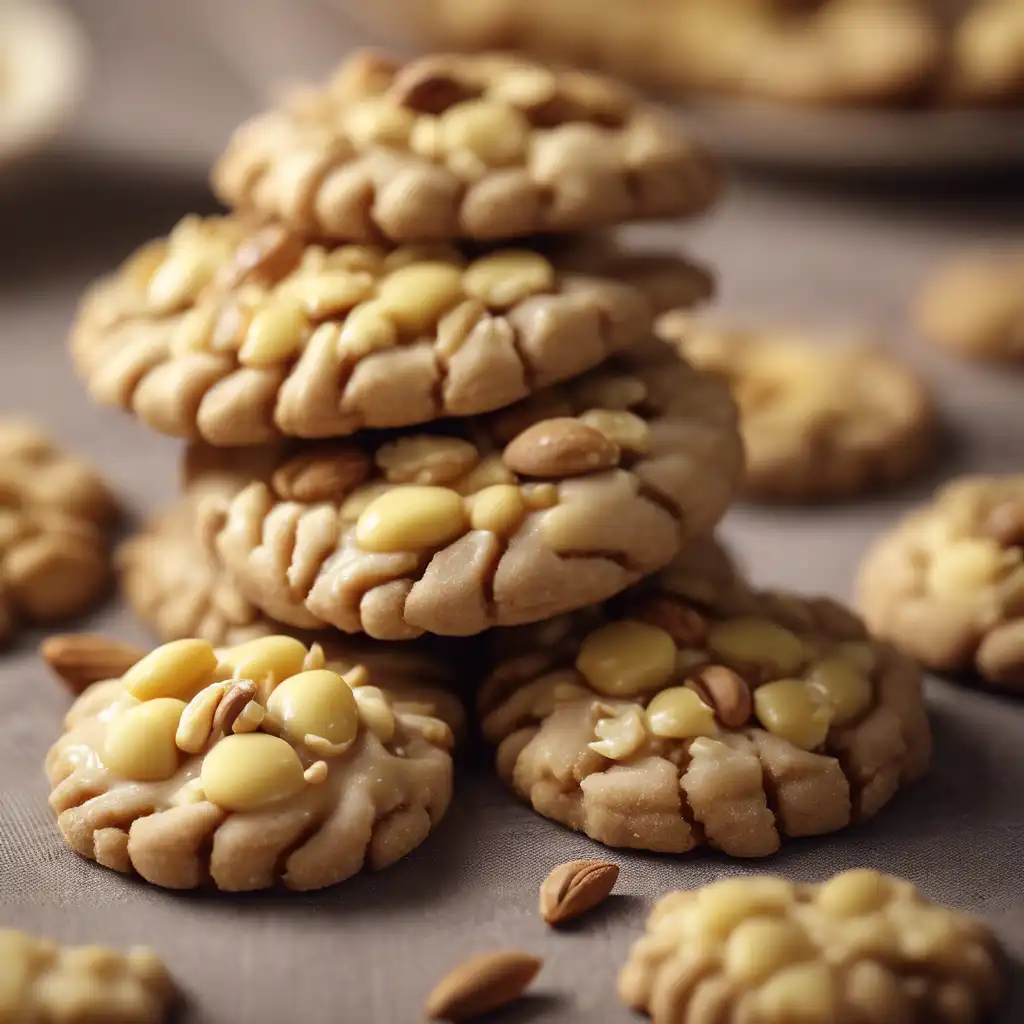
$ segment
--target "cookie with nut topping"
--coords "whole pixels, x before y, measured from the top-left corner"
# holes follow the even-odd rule
[[[856,1021],[860,1024],[978,1024],[997,1008],[1002,986],[997,940],[987,926],[968,916],[930,902],[909,882],[864,868],[838,873],[820,884],[798,884],[768,875],[723,879],[696,890],[672,892],[658,900],[647,922],[645,935],[634,943],[618,980],[622,1001],[658,1022],[755,1021],[759,1024],[845,1024]]]
[[[807,331],[726,327],[675,311],[659,319],[659,333],[675,343],[694,365],[727,378],[739,405],[746,458],[745,494],[754,500],[812,502],[849,498],[902,482],[922,470],[934,458],[936,443],[936,415],[927,387],[916,374],[876,348],[861,344],[819,344]]]
[[[312,890],[339,883],[367,867],[381,870],[422,844],[447,809],[451,798],[453,730],[438,716],[447,694],[434,701],[432,688],[398,676],[330,663],[319,646],[308,648],[293,636],[268,636],[231,648],[214,649],[207,641],[186,638],[155,649],[118,679],[95,683],[78,698],[65,719],[65,731],[45,759],[59,828],[72,850],[113,870],[137,874],[155,885],[182,890],[207,885],[231,892],[281,885],[294,890]]]
[[[11,419],[0,421],[0,645],[10,638],[22,624],[55,622],[83,613],[103,595],[110,581],[110,569],[104,532],[116,515],[116,503],[111,493],[97,473],[81,459],[61,452],[33,424]]]
[[[884,637],[933,670],[955,674],[967,681],[1024,693],[1024,475],[963,477],[941,487],[930,502],[916,509],[874,543],[860,566],[857,603],[873,633]]]
[[[425,423],[441,417],[465,417],[501,408],[585,371],[648,337],[654,316],[673,294],[681,306],[707,298],[713,285],[707,272],[681,259],[634,257],[606,245],[585,267],[578,255],[505,248],[472,257],[450,246],[324,245],[306,241],[278,225],[260,227],[241,219],[187,217],[164,239],[147,244],[85,296],[73,334],[71,351],[94,399],[129,411],[158,432],[229,447],[267,442],[280,436],[310,438],[344,436],[366,428],[389,428]]]
[[[608,845],[682,854],[705,844],[737,858],[771,855],[787,839],[836,831],[875,815],[901,787],[925,772],[930,756],[930,731],[923,704],[920,672],[909,659],[871,638],[855,615],[833,601],[749,589],[721,553],[704,541],[655,578],[604,606],[493,637],[497,665],[478,694],[482,732],[495,745],[498,775],[536,811]],[[720,582],[710,593],[708,567]]]
[[[218,197],[233,208],[282,222],[304,233],[347,241],[415,243],[459,239],[492,239],[577,231],[639,219],[694,215],[709,207],[718,193],[718,174],[709,157],[666,116],[621,85],[597,75],[570,70],[556,71],[523,58],[496,54],[423,56],[404,63],[362,51],[349,59],[323,88],[294,93],[281,107],[254,118],[238,130],[212,173]]]
[[[201,527],[213,552],[249,601],[274,618],[300,628],[334,628],[388,640],[406,640],[424,633],[467,637],[493,626],[537,621],[605,599],[664,566],[689,542],[710,532],[727,507],[738,484],[742,458],[732,400],[725,382],[689,368],[665,345],[653,341],[641,352],[609,361],[597,370],[488,417],[434,424],[429,433],[364,433],[343,442],[253,449],[244,455],[193,446],[185,478],[198,486],[209,480],[234,481],[235,496],[207,502]]]

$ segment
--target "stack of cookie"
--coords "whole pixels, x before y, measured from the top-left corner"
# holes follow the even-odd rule
[[[48,762],[62,831],[79,852],[164,885],[318,887],[399,858],[420,843],[447,807],[457,710],[438,686],[473,668],[484,735],[496,744],[499,774],[539,811],[610,844],[679,852],[705,842],[740,856],[769,854],[784,836],[826,832],[873,813],[928,763],[929,739],[917,672],[836,604],[754,592],[709,536],[739,489],[743,450],[728,382],[693,368],[652,332],[656,316],[707,297],[709,276],[681,259],[634,256],[584,232],[631,219],[693,215],[714,201],[716,178],[709,161],[668,122],[613,82],[497,56],[427,57],[404,64],[359,54],[321,91],[306,92],[242,128],[213,172],[216,190],[235,212],[217,219],[188,218],[88,294],[73,339],[74,356],[96,399],[125,408],[158,431],[188,439],[182,501],[121,552],[129,602],[168,644],[81,698]]]

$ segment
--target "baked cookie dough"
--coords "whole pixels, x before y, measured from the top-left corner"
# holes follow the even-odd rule
[[[230,501],[207,501],[202,528],[219,560],[250,601],[274,618],[300,628],[331,627],[401,641],[425,633],[466,637],[492,626],[538,621],[606,598],[662,567],[689,541],[710,532],[729,504],[739,480],[742,458],[733,403],[725,383],[682,362],[667,345],[652,340],[642,351],[610,361],[595,371],[485,418],[434,425],[431,433],[369,434],[323,445],[254,449],[245,455],[193,446],[185,476],[190,483],[234,478],[237,494]]]
[[[682,556],[666,572],[604,607],[494,637],[496,665],[478,695],[483,734],[495,747],[498,775],[538,812],[610,846],[680,854],[705,844],[736,857],[766,857],[789,838],[832,832],[875,815],[903,785],[923,774],[930,760],[930,731],[923,704],[921,674],[911,660],[869,637],[858,618],[833,601],[749,590],[730,570],[722,554],[698,550]],[[719,595],[708,594],[708,564],[722,583]]]
[[[903,481],[922,469],[934,457],[936,426],[935,410],[923,381],[881,351],[865,346],[827,346],[798,331],[731,328],[708,323],[674,312],[659,320],[659,333],[676,343],[686,358],[699,368],[723,375],[731,383],[740,411],[746,458],[745,495],[756,500],[806,502],[844,499]]]
[[[1024,250],[966,257],[940,270],[923,287],[915,303],[914,320],[921,334],[942,347],[964,356],[1004,361],[1024,362]]]
[[[955,29],[951,45],[951,62],[949,89],[954,102],[1005,104],[1024,99],[1024,5],[1017,0],[981,0],[972,4]]]
[[[24,421],[0,418],[0,645],[11,638],[21,623],[51,623],[77,615],[88,609],[105,592],[110,575],[103,530],[116,516],[116,504],[105,484],[86,462],[61,452],[34,426]]]
[[[713,1021],[748,1021],[760,1024],[980,1024],[997,1005],[1001,988],[998,945],[990,930],[978,920],[927,901],[911,883],[866,868],[839,873],[821,884],[797,884],[772,876],[729,877],[694,891],[677,891],[660,898],[647,921],[646,934],[634,944],[619,977],[619,992],[627,1006],[650,1015],[655,1024],[709,1024]]]
[[[913,511],[872,546],[862,563],[858,583],[858,605],[874,634],[885,637],[929,668],[945,672],[962,672],[994,687],[1024,692],[1024,475],[997,477],[965,477],[941,487],[931,502]]]
[[[53,789],[50,800],[65,840],[78,854],[123,873],[135,872],[153,884],[178,890],[207,885],[230,891],[261,889],[280,883],[293,890],[313,890],[341,882],[368,866],[376,870],[390,865],[416,848],[445,813],[451,799],[453,734],[426,687],[392,692],[386,675],[330,664],[318,645],[308,649],[294,637],[270,636],[219,651],[203,640],[185,639],[157,648],[119,679],[94,684],[76,701],[67,715],[64,734],[47,754],[46,769]]]
[[[680,306],[706,297],[712,288],[707,272],[680,259],[632,257],[608,245],[602,249],[608,268],[623,279],[572,269],[583,262],[578,252],[561,268],[556,250],[502,249],[472,258],[449,246],[387,248],[365,245],[326,246],[303,241],[278,225],[258,227],[237,218],[186,218],[165,238],[148,244],[86,294],[72,337],[72,352],[95,400],[128,410],[158,432],[228,447],[266,442],[281,436],[312,438],[344,436],[362,429],[408,426],[447,416],[466,417],[500,408],[583,372],[649,336],[655,313],[676,293]]]
[[[522,58],[496,54],[431,55],[402,62],[362,51],[349,59],[324,88],[296,93],[282,107],[254,118],[239,129],[213,171],[214,190],[227,205],[280,221],[305,233],[350,241],[416,242],[459,239],[491,239],[576,231],[637,219],[687,216],[704,211],[717,197],[719,177],[708,156],[683,134],[675,122],[616,82],[580,71],[556,71]]]
[[[120,1024],[159,1024],[167,1019],[176,997],[175,986],[163,965],[149,949],[135,948],[124,954],[100,946],[58,947],[55,943],[14,930],[0,930],[0,1021],[31,1024],[86,1024],[98,1021]]]

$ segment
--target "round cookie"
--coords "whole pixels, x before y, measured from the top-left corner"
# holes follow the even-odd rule
[[[431,433],[364,435],[315,447],[253,449],[245,459],[212,448],[192,447],[186,479],[233,481],[236,497],[206,502],[203,529],[213,551],[249,600],[274,618],[302,628],[334,627],[383,639],[409,639],[424,632],[468,637],[492,626],[536,621],[604,599],[666,565],[682,546],[710,531],[726,509],[738,483],[742,459],[733,403],[724,381],[689,368],[666,345],[653,341],[641,352],[612,360],[595,371],[485,418],[433,425]]]
[[[522,58],[493,54],[424,56],[404,63],[362,51],[349,58],[324,89],[294,93],[282,107],[254,118],[238,130],[213,170],[213,187],[224,203],[317,236],[359,242],[386,240],[402,243],[459,239],[493,239],[576,231],[643,218],[680,217],[704,211],[718,195],[718,174],[707,155],[683,135],[677,124],[618,83],[579,71],[555,71]]]
[[[949,90],[954,101],[962,103],[992,103],[999,104],[1017,101],[1024,97],[1024,6],[1017,0],[977,0],[964,15],[953,32]]]
[[[1008,251],[1002,254],[980,255],[962,258],[937,272],[924,286],[916,299],[913,317],[918,330],[937,345],[964,356],[1001,361],[1024,362],[1024,251]]]
[[[863,560],[858,579],[858,605],[873,633],[888,639],[934,671],[965,673],[996,688],[1024,692],[1024,475],[1000,477],[965,477],[943,486],[929,503],[915,510],[875,542]]]
[[[21,420],[0,420],[0,645],[11,638],[21,623],[51,623],[85,612],[105,592],[110,576],[103,530],[116,516],[116,504],[106,485],[86,462],[58,451],[36,427]]]
[[[647,922],[645,935],[634,943],[619,977],[619,995],[630,1008],[650,1014],[655,1022],[748,1021],[760,1024],[891,1024],[981,1024],[998,1005],[1002,987],[999,945],[988,927],[965,914],[931,903],[909,882],[868,869],[854,869],[833,876],[821,884],[800,884],[765,875],[722,879],[696,890],[672,892],[658,900]]]
[[[659,320],[659,333],[672,340],[695,366],[722,375],[731,382],[740,412],[746,459],[745,495],[760,501],[812,502],[844,499],[906,480],[932,460],[935,453],[936,416],[928,391],[920,378],[879,350],[864,346],[828,347],[794,331],[740,329],[710,325],[674,312]]]
[[[654,315],[676,293],[680,305],[706,297],[712,289],[707,272],[680,259],[629,256],[607,243],[589,265],[605,264],[624,280],[573,269],[583,262],[577,250],[561,268],[556,246],[549,257],[528,249],[503,249],[472,258],[450,247],[325,246],[306,242],[279,226],[257,227],[240,219],[187,217],[166,238],[147,244],[85,296],[71,340],[75,362],[96,401],[128,410],[158,432],[226,446],[266,443],[280,436],[311,438],[344,436],[362,429],[408,426],[447,416],[467,417],[500,408],[589,369],[649,336]]]
[[[680,854],[705,844],[736,857],[766,857],[789,838],[833,832],[873,816],[902,786],[924,773],[930,758],[930,731],[924,708],[920,672],[911,661],[884,644],[870,640],[859,619],[833,601],[749,590],[729,570],[721,554],[683,555],[668,571],[602,608],[494,636],[496,666],[479,692],[483,736],[496,746],[497,773],[534,810],[608,845]],[[709,560],[722,580],[719,593],[709,600],[705,570]]]
[[[280,883],[293,890],[314,890],[346,880],[367,865],[376,870],[388,866],[418,847],[444,814],[451,799],[453,733],[427,687],[391,690],[391,676],[327,663],[319,646],[308,649],[294,637],[270,636],[218,651],[202,640],[182,640],[157,648],[118,679],[93,684],[75,703],[65,719],[65,732],[47,754],[46,769],[53,790],[49,798],[65,840],[79,854],[120,872],[137,873],[152,884],[180,890],[209,884],[226,891],[262,889]]]

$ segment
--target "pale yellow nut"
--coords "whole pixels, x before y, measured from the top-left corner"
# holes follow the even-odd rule
[[[273,686],[308,667],[306,661],[309,653],[305,645],[292,636],[273,635],[255,639],[220,652],[216,674],[221,678],[248,679],[255,683],[261,694],[268,693]]]
[[[339,508],[339,514],[342,521],[348,523],[358,520],[362,513],[381,496],[391,491],[394,487],[381,479],[362,485],[351,491]]]
[[[873,674],[877,666],[878,657],[873,646],[870,642],[845,642],[835,647],[835,655],[840,658],[862,674],[869,677]]]
[[[524,115],[514,108],[505,104],[481,99],[458,104],[445,111],[438,119],[438,144],[440,151],[447,155],[466,149],[488,167],[500,167],[518,162],[526,152],[531,129],[529,122]]]
[[[615,442],[622,451],[638,455],[648,454],[651,450],[651,433],[649,425],[640,417],[630,412],[621,410],[591,409],[579,416],[579,421],[598,431],[611,441]]]
[[[814,947],[804,931],[795,921],[775,918],[755,918],[739,923],[728,940],[725,959],[726,972],[730,978],[752,985],[758,985],[780,970],[809,958],[814,952]]]
[[[811,682],[822,689],[832,704],[833,724],[842,725],[857,718],[870,707],[873,696],[871,680],[844,658],[837,656],[820,661],[812,667],[808,677]]]
[[[725,938],[743,921],[750,917],[782,914],[794,900],[793,884],[781,879],[766,877],[743,879],[739,878],[725,879],[698,890],[696,911],[702,930],[714,936]]]
[[[416,121],[415,115],[409,110],[382,99],[368,99],[347,106],[344,110],[341,124],[346,134],[357,146],[364,147],[376,145],[391,148],[404,148],[408,142]]]
[[[442,137],[438,118],[428,115],[422,115],[416,119],[409,136],[408,146],[412,152],[431,161],[440,160],[444,154]]]
[[[475,445],[461,438],[432,435],[407,435],[386,443],[377,450],[375,460],[388,482],[397,484],[448,485],[472,470],[479,460],[479,454]]]
[[[717,654],[734,662],[769,665],[782,674],[794,673],[806,659],[806,651],[803,643],[795,634],[768,620],[747,618],[724,621],[713,626],[708,638],[708,647]]]
[[[718,732],[713,709],[703,702],[695,691],[685,687],[672,687],[658,693],[647,706],[647,726],[654,735],[665,738],[682,739],[700,736],[714,737]]]
[[[211,644],[200,639],[182,639],[165,644],[151,652],[129,669],[121,679],[125,690],[141,702],[163,697],[174,697],[187,701],[212,681],[217,665],[217,657]]]
[[[522,486],[521,494],[527,507],[532,510],[542,510],[554,507],[558,502],[558,494],[557,485],[550,483],[533,483]]]
[[[192,302],[212,278],[214,267],[207,253],[199,247],[191,247],[171,252],[155,271],[149,280],[146,291],[148,303],[157,311],[170,312]]]
[[[186,707],[184,701],[167,697],[158,697],[132,707],[113,719],[108,726],[103,746],[102,762],[113,774],[132,780],[152,782],[168,779],[179,769],[180,756],[175,737],[180,719]]]
[[[676,648],[671,636],[664,630],[646,623],[632,620],[623,620],[610,623],[593,632],[583,641],[576,662],[576,667],[594,690],[605,695],[615,697],[630,697],[662,688],[674,675],[676,660]]]
[[[394,271],[379,284],[377,300],[380,307],[402,330],[415,334],[433,330],[443,314],[456,305],[463,297],[461,268],[443,262],[412,263]]]
[[[307,784],[316,785],[322,784],[328,778],[329,768],[328,763],[320,759],[304,771],[304,778]]]
[[[370,504],[359,517],[356,529],[357,542],[364,550],[376,552],[416,551],[440,548],[466,532],[469,522],[462,497],[454,491],[446,488],[409,485],[396,487],[384,493]]]
[[[206,797],[200,778],[196,777],[190,780],[176,790],[170,797],[171,806],[188,806],[206,801]]]
[[[817,891],[816,902],[823,912],[832,917],[844,919],[869,914],[879,909],[887,903],[893,894],[892,886],[885,876],[871,869],[854,869],[836,875],[824,883]]]
[[[196,352],[206,351],[210,349],[212,336],[219,311],[215,306],[201,305],[188,310],[181,318],[174,331],[170,344],[171,352],[177,356],[184,356]]]
[[[367,728],[383,743],[388,743],[393,739],[396,727],[396,719],[382,691],[374,686],[362,685],[356,687],[353,692],[358,711],[359,722]]]
[[[255,368],[271,367],[297,356],[305,345],[310,326],[301,303],[296,299],[281,297],[255,314],[249,325],[238,354],[239,362],[245,366]]]
[[[294,741],[303,742],[310,735],[319,737],[336,746],[348,744],[355,736],[359,725],[358,709],[352,690],[340,675],[326,668],[294,674],[275,688],[268,700],[267,711]]]
[[[812,1024],[839,1019],[836,1014],[837,986],[836,979],[829,964],[820,961],[801,963],[786,967],[765,981],[751,1001],[759,1020],[784,1021],[788,1024]]]
[[[310,319],[319,320],[337,316],[350,310],[373,295],[375,280],[369,273],[354,273],[336,270],[313,275],[300,275],[289,281],[285,290],[288,298],[297,302],[304,313]]]
[[[311,670],[324,668],[326,664],[326,656],[323,647],[318,643],[313,643],[302,665],[303,670]]]
[[[181,716],[175,738],[176,745],[184,752],[194,754],[201,752],[210,736],[214,715],[227,688],[226,682],[216,682],[202,689],[188,704]]]
[[[524,110],[539,107],[555,99],[558,92],[558,84],[554,74],[549,70],[542,68],[519,67],[507,69],[503,74],[495,76],[488,85],[487,94],[489,98],[502,101]]]
[[[386,309],[377,301],[368,301],[357,306],[350,312],[341,326],[337,341],[338,353],[355,360],[364,358],[374,352],[394,347],[399,341],[399,332],[394,320],[389,316]]]
[[[602,756],[615,760],[626,760],[638,752],[643,746],[647,737],[642,709],[634,706],[613,715],[597,720],[593,731],[598,739],[587,744],[589,748]]]
[[[232,732],[238,734],[254,732],[263,724],[266,714],[264,707],[255,701],[250,701],[242,710],[232,725]]]
[[[802,680],[785,679],[763,685],[754,691],[754,710],[759,721],[766,730],[802,749],[813,750],[821,746],[825,739],[832,721],[832,708],[829,700],[819,689]]]
[[[519,527],[526,513],[526,507],[518,487],[507,484],[499,484],[484,489],[470,496],[466,502],[469,512],[471,529],[488,531],[502,537],[511,536]]]
[[[500,454],[488,455],[460,481],[455,486],[461,495],[470,495],[489,487],[504,484],[515,484],[516,476],[506,467]]]
[[[205,755],[201,771],[201,780],[208,799],[225,810],[242,813],[252,811],[295,795],[305,787],[304,769],[297,753],[286,740],[264,733],[226,736]]]
[[[550,262],[540,254],[526,250],[506,250],[477,259],[466,268],[463,277],[463,286],[466,293],[475,298],[491,309],[506,309],[533,295],[552,292],[555,285],[555,272]]]
[[[934,552],[926,577],[926,589],[935,596],[949,599],[968,598],[995,581],[1002,566],[1002,550],[996,541],[988,538],[965,538]]]

